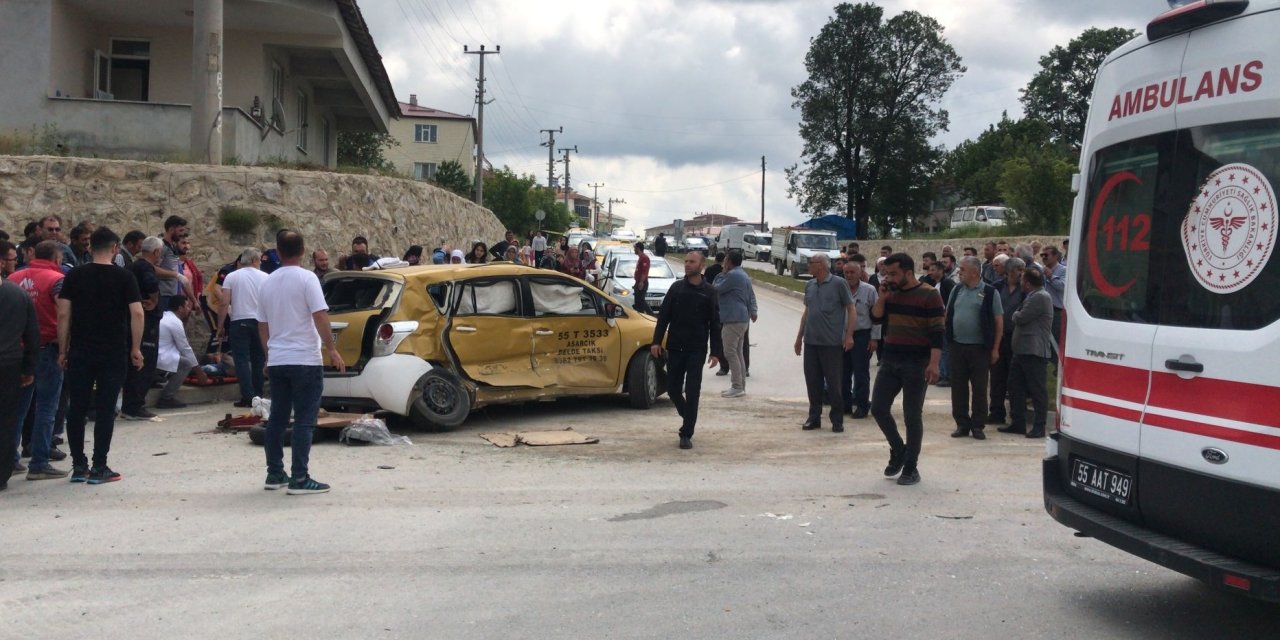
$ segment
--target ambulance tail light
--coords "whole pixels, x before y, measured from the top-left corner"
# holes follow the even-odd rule
[[[1158,16],[1147,25],[1147,36],[1150,42],[1158,40],[1243,13],[1249,5],[1249,0],[1199,0],[1179,6],[1175,2],[1170,3],[1174,8]]]
[[[1056,338],[1058,347],[1056,356],[1057,360],[1056,366],[1057,374],[1057,405],[1054,415],[1054,425],[1048,437],[1055,440],[1061,430],[1062,422],[1062,389],[1065,378],[1064,369],[1067,361],[1066,352],[1066,343],[1068,316],[1064,308],[1059,334]]]

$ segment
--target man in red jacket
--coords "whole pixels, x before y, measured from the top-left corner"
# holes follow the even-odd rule
[[[26,292],[34,304],[39,327],[39,353],[35,373],[35,384],[23,388],[18,415],[25,416],[34,397],[36,412],[31,437],[31,458],[27,471],[27,480],[59,479],[68,476],[68,471],[54,468],[50,463],[54,422],[59,402],[63,379],[63,371],[58,362],[57,315],[57,299],[64,277],[60,266],[61,248],[57,242],[45,240],[35,247],[34,258],[27,268],[18,273],[13,281]]]

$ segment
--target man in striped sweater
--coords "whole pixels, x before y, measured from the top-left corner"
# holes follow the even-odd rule
[[[945,327],[942,299],[934,288],[916,280],[913,258],[903,253],[895,253],[884,260],[881,273],[879,296],[871,312],[872,322],[884,324],[882,358],[871,399],[871,412],[891,447],[890,459],[884,475],[892,477],[901,473],[897,482],[901,485],[913,485],[919,482],[918,461],[923,435],[923,407],[927,386],[937,382]],[[903,395],[903,408],[906,437],[905,444],[892,414],[892,405],[900,391]]]

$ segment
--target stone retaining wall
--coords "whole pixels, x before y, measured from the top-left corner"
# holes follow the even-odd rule
[[[363,235],[369,239],[371,253],[401,256],[410,244],[422,244],[428,251],[443,242],[466,248],[477,238],[491,244],[501,239],[504,229],[494,213],[456,195],[423,182],[381,177],[252,167],[192,165],[76,158],[0,156],[0,226],[18,241],[26,222],[51,214],[61,215],[65,230],[85,219],[110,227],[122,236],[133,229],[160,235],[165,217],[175,213],[189,220],[195,262],[208,274],[249,246],[265,247],[273,245],[275,231],[282,226],[302,232],[309,248],[325,248],[334,257],[349,250],[352,236]],[[263,221],[255,233],[233,236],[222,229],[218,219],[224,206],[242,207],[257,212]]]

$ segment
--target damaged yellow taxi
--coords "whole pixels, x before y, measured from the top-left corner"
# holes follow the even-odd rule
[[[325,275],[322,284],[338,349],[348,368],[343,373],[326,363],[322,406],[351,411],[383,410],[409,418],[420,428],[438,430],[460,426],[472,410],[489,405],[572,396],[627,394],[633,407],[647,410],[666,389],[663,363],[649,355],[656,319],[626,307],[585,282],[560,273],[507,263],[416,266],[374,271],[343,271]]]

